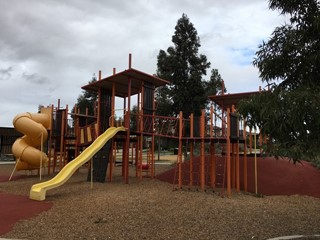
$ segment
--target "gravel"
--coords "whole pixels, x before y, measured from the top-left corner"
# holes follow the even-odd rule
[[[172,185],[155,179],[145,178],[141,181],[130,175],[130,184],[124,184],[121,175],[121,167],[116,167],[112,183],[94,183],[92,190],[90,183],[86,181],[87,170],[83,168],[70,179],[67,183],[60,187],[47,192],[46,200],[54,203],[53,207],[35,217],[18,222],[12,231],[0,237],[20,239],[173,239],[266,239],[289,235],[311,235],[320,234],[320,199],[316,198],[296,195],[290,196],[267,196],[258,198],[250,194],[232,192],[232,198],[223,197],[213,192],[203,192],[183,190],[179,191],[172,191]],[[14,181],[1,183],[0,191],[21,195],[28,195],[32,185],[39,181],[38,177],[32,176]],[[157,165],[156,169],[158,173],[169,168],[169,165]],[[0,166],[0,173],[8,171],[13,167]],[[44,176],[43,180],[49,179],[53,176]]]

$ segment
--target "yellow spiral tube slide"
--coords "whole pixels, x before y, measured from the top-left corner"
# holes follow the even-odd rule
[[[13,155],[16,157],[16,170],[28,170],[39,169],[41,165],[46,165],[48,161],[48,158],[46,154],[42,152],[39,148],[43,142],[45,142],[48,136],[47,130],[50,126],[51,122],[51,115],[46,113],[27,113],[18,114],[13,120],[13,124],[15,129],[20,132],[24,134],[24,136],[16,140],[13,145],[12,148]]]

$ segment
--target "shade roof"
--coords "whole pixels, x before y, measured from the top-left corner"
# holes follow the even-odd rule
[[[128,79],[131,78],[131,95],[137,94],[141,91],[142,82],[146,82],[157,87],[165,85],[169,83],[169,81],[165,80],[149,74],[140,71],[133,68],[131,68],[118,73],[102,79],[93,83],[83,86],[82,89],[90,91],[98,91],[100,87],[104,89],[112,90],[113,83],[115,83],[115,95],[118,97],[128,97]]]
[[[240,100],[251,97],[253,95],[261,93],[258,91],[254,91],[256,92],[247,92],[230,94],[216,95],[209,96],[209,99],[213,101],[219,105],[219,106],[224,108],[225,110],[227,107],[231,107],[232,105],[236,106],[239,102]]]

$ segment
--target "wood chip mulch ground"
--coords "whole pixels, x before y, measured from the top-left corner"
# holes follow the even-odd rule
[[[130,184],[124,184],[121,175],[121,167],[116,167],[112,183],[94,183],[92,190],[86,181],[87,169],[83,168],[61,187],[48,191],[46,201],[42,202],[33,201],[28,199],[29,192],[32,185],[39,182],[39,178],[34,176],[25,176],[23,172],[15,174],[21,176],[10,182],[6,181],[0,182],[0,237],[4,238],[25,239],[266,239],[289,235],[302,235],[310,237],[303,239],[316,239],[315,235],[320,233],[320,171],[307,163],[300,165],[293,165],[284,160],[264,159],[259,159],[258,163],[259,171],[259,190],[264,196],[259,198],[249,193],[233,192],[231,197],[222,197],[215,191],[200,192],[195,189],[178,191],[172,191],[172,182],[174,171],[170,165],[156,165],[156,171],[159,179],[144,178],[141,182],[133,176],[130,177]],[[9,176],[14,165],[0,165],[0,176]],[[18,214],[30,216],[18,218],[16,223],[10,222],[10,217]],[[42,180],[48,180],[53,176],[44,176]],[[37,205],[34,209],[32,204]]]

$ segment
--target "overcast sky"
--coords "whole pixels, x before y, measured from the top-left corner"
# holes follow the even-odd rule
[[[12,120],[16,114],[23,112],[37,112],[38,105],[56,104],[59,98],[62,106],[68,104],[71,108],[76,102],[78,96],[82,93],[81,86],[87,84],[94,74],[98,75],[98,71],[102,70],[102,77],[109,76],[115,66],[118,72],[128,68],[128,54],[132,52],[132,67],[150,74],[156,73],[157,56],[160,49],[166,50],[172,44],[171,39],[177,21],[185,12],[196,29],[201,41],[200,53],[206,55],[212,67],[218,69],[230,93],[258,90],[261,83],[257,69],[252,66],[253,57],[263,40],[268,40],[275,27],[284,23],[284,18],[276,11],[268,10],[268,0],[231,0],[227,1],[197,0],[98,0],[93,1],[87,0],[0,0],[0,127],[12,127]]]

